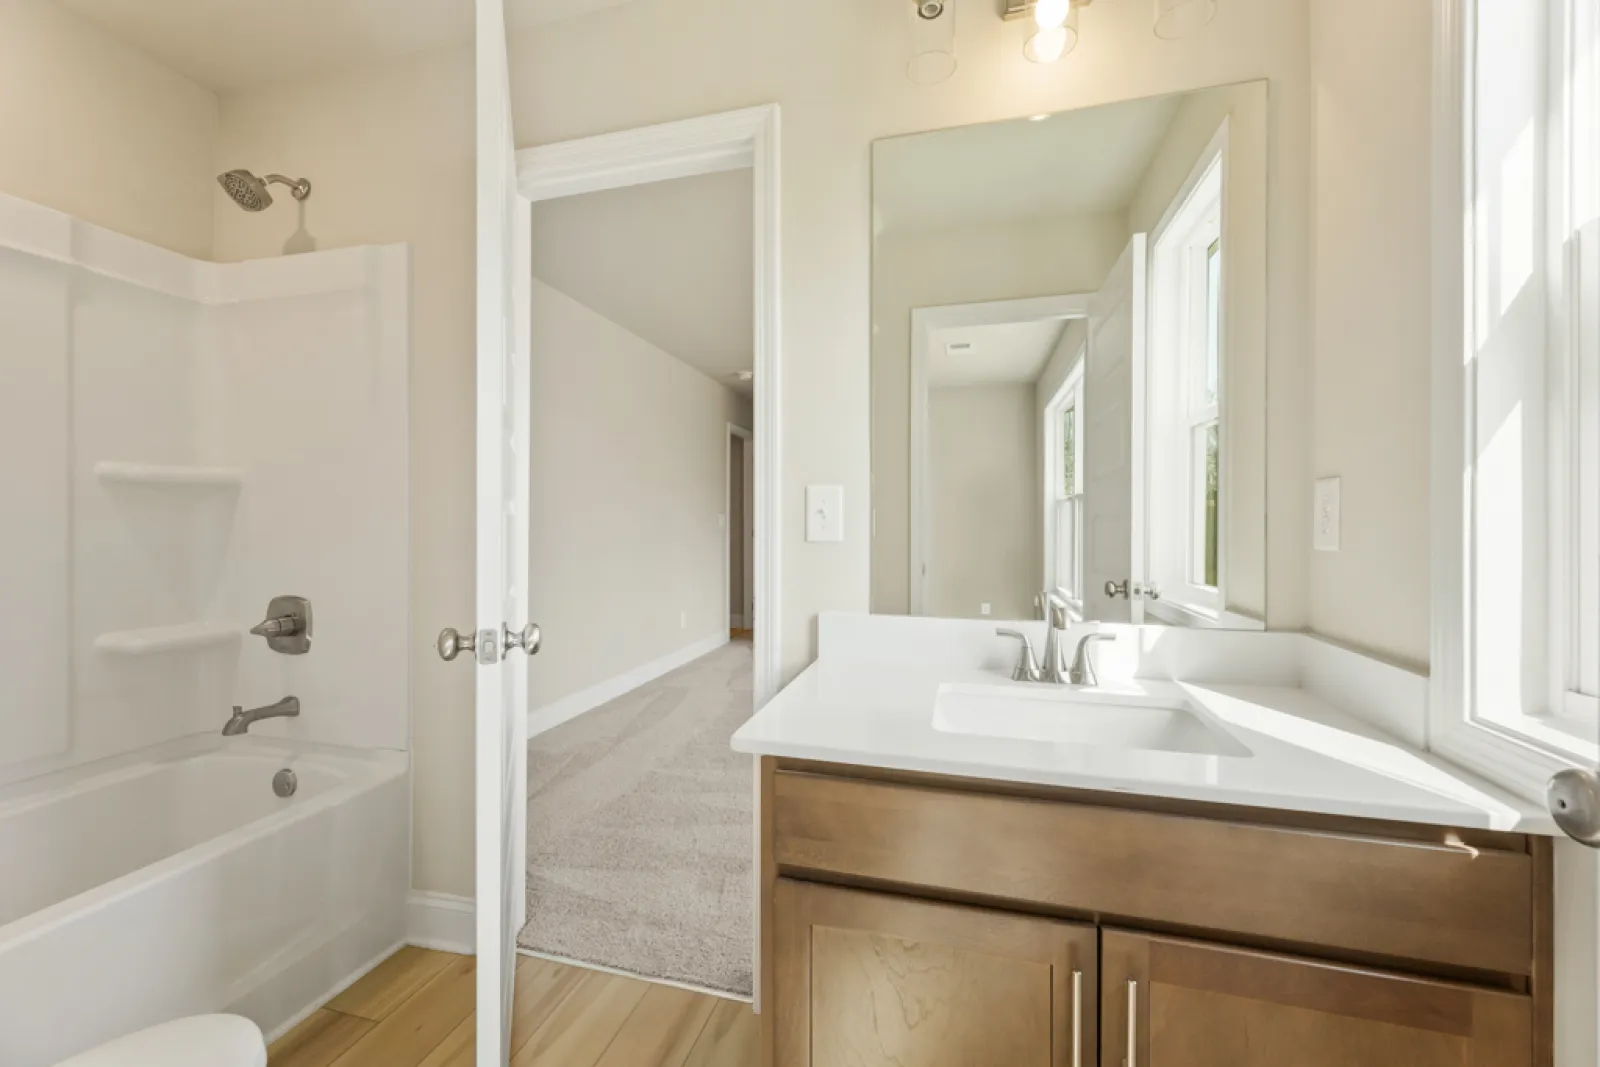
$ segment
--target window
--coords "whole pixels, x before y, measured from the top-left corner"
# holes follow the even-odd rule
[[[1080,445],[1084,396],[1083,376],[1085,349],[1080,348],[1059,392],[1046,411],[1046,425],[1049,431],[1047,466],[1050,489],[1046,501],[1049,517],[1047,536],[1050,540],[1051,582],[1057,591],[1081,617],[1084,592],[1083,527],[1084,481]]]
[[[1435,326],[1436,433],[1445,447],[1435,449],[1436,555],[1443,563],[1435,578],[1436,665],[1430,706],[1435,747],[1525,793],[1539,792],[1551,770],[1596,759],[1600,711],[1600,148],[1600,0],[1452,0],[1440,12],[1441,58],[1460,67],[1446,79],[1438,108],[1440,158],[1460,161],[1441,170],[1436,254],[1439,274],[1462,282],[1440,293]]]
[[[1151,261],[1149,295],[1151,323],[1146,380],[1148,449],[1145,460],[1148,541],[1147,576],[1161,592],[1161,600],[1148,606],[1158,614],[1177,608],[1193,622],[1217,618],[1222,608],[1222,547],[1223,439],[1220,404],[1222,382],[1224,255],[1221,230],[1223,191],[1222,155],[1226,141],[1220,133],[1157,229]]]

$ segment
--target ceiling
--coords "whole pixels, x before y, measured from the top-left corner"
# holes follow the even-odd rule
[[[376,62],[473,40],[472,0],[56,0],[57,5],[83,15],[117,37],[210,90],[226,92],[324,71]],[[629,0],[506,0],[508,27],[520,29],[623,4]]]
[[[893,138],[876,142],[873,152],[874,223],[878,231],[924,230],[1067,215],[1117,213],[1126,210],[1181,102],[1182,96],[1170,96],[1057,113],[1039,121],[1018,119]]]
[[[928,371],[931,386],[941,388],[981,385],[1030,384],[1036,381],[1068,324],[1066,319],[1040,320],[979,326],[937,329],[930,332]],[[969,344],[971,349],[950,352],[950,345]]]
[[[735,170],[547,201],[533,205],[534,276],[724,385],[749,392],[749,384],[736,381],[737,372],[753,368],[753,190],[750,170]]]

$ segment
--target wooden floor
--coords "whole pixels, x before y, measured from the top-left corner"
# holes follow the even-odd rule
[[[757,1063],[757,1021],[748,1004],[523,956],[519,957],[512,1034],[512,1067],[751,1067]],[[277,1041],[269,1051],[269,1067],[472,1067],[474,1051],[474,958],[406,946]]]

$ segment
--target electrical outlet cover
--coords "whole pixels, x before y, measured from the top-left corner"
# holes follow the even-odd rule
[[[1313,546],[1315,550],[1337,552],[1340,547],[1341,501],[1340,477],[1330,477],[1317,480],[1314,489],[1314,513]]]

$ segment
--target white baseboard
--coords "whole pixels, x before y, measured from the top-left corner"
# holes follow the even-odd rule
[[[710,653],[730,642],[730,635],[725,631],[630,670],[529,712],[527,723],[527,736],[531,738],[625,694],[669,672]]]
[[[469,955],[475,954],[475,904],[473,899],[449,894],[413,890],[407,897],[407,916],[406,943],[420,947]]]

